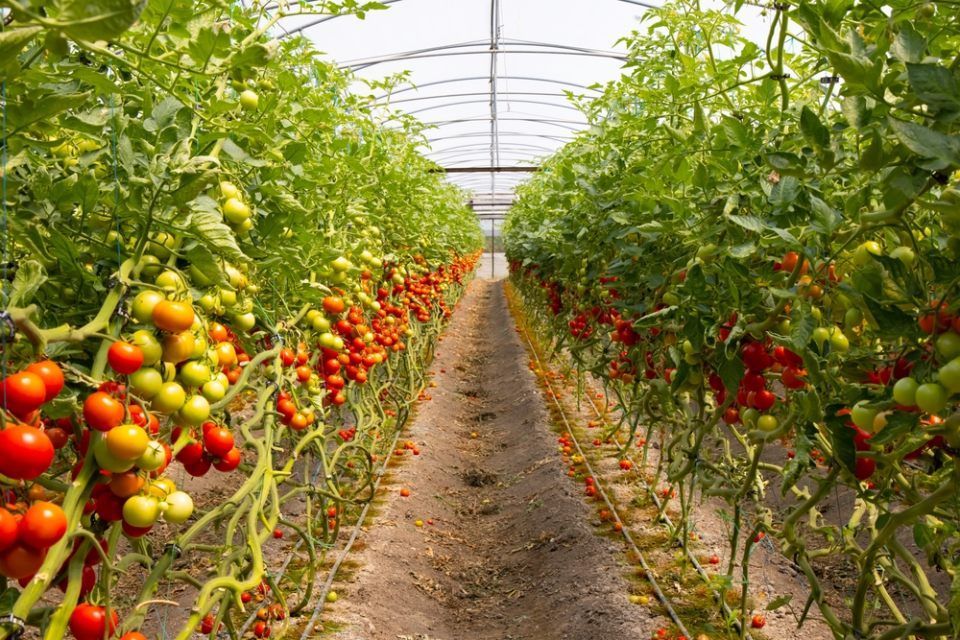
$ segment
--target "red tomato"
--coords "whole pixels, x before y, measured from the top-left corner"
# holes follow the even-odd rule
[[[0,508],[0,551],[4,551],[15,543],[18,536],[18,523],[16,517],[4,508]]]
[[[63,387],[65,382],[62,370],[56,363],[50,360],[45,360],[31,364],[25,370],[35,374],[43,380],[46,392],[45,397],[45,401],[50,401],[59,394]]]
[[[283,348],[280,353],[281,362],[284,367],[288,367],[292,365],[296,360],[296,355],[292,348]]]
[[[131,374],[140,369],[144,361],[144,355],[142,349],[138,346],[127,342],[117,341],[112,344],[108,351],[108,362],[112,369],[118,373],[123,374]]]
[[[107,393],[99,390],[88,396],[84,403],[83,410],[84,419],[91,428],[105,432],[121,424],[124,418],[125,412],[123,403]]]
[[[204,431],[203,440],[203,446],[209,454],[215,457],[221,458],[230,452],[234,447],[234,436],[230,430],[221,426],[215,426]]]
[[[19,538],[21,543],[37,550],[43,550],[49,548],[57,542],[65,535],[67,528],[67,518],[60,506],[44,501],[37,501],[26,511],[19,525]]]
[[[135,632],[129,632],[121,636],[120,640],[148,640],[146,636],[139,632],[133,631]]]
[[[54,447],[47,435],[39,429],[30,426],[13,424],[0,432],[0,473],[14,480],[33,480],[48,469],[54,457]]]
[[[323,299],[322,304],[323,307],[326,312],[334,315],[342,313],[345,309],[345,304],[342,298],[332,296],[328,296]]]
[[[105,608],[87,603],[81,603],[73,611],[69,620],[69,628],[77,640],[102,640],[108,634],[112,636],[118,625],[118,617],[114,610],[110,610],[109,621]]]
[[[210,324],[208,331],[210,338],[215,342],[223,342],[229,339],[229,334],[227,328],[219,323],[215,322]]]
[[[23,371],[9,376],[3,379],[2,388],[0,388],[0,404],[17,417],[21,418],[38,409],[46,400],[47,388],[43,379],[35,373],[28,371]]]
[[[224,472],[232,471],[238,467],[242,460],[242,453],[238,448],[234,447],[223,456],[221,456],[220,460],[214,463],[214,467],[219,471]]]

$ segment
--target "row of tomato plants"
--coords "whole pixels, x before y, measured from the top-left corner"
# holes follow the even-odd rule
[[[594,127],[563,148],[522,191],[504,229],[512,276],[531,314],[582,371],[602,379],[623,417],[607,436],[623,431],[658,449],[657,477],[684,498],[677,540],[686,542],[697,496],[722,500],[730,523],[726,585],[742,589],[743,630],[747,629],[748,560],[755,541],[767,534],[810,582],[809,600],[795,609],[801,624],[814,605],[837,637],[947,637],[960,630],[958,504],[960,429],[960,192],[955,171],[960,165],[958,60],[960,18],[948,2],[891,2],[883,8],[853,1],[778,3],[762,12],[770,30],[763,47],[744,36],[734,11],[701,11],[696,3],[678,2],[647,14],[644,29],[628,37],[628,73],[583,108]],[[823,581],[831,567],[849,576],[849,581]]]
[[[240,633],[239,615],[252,600],[269,603],[247,633],[263,638],[309,605],[315,578],[350,512],[369,499],[377,462],[423,386],[423,365],[476,260],[480,229],[461,198],[416,150],[422,139],[418,127],[347,91],[352,78],[321,60],[304,38],[273,39],[277,23],[296,13],[363,12],[377,3],[329,2],[293,8],[225,4],[103,0],[96,2],[0,3],[2,230],[2,380],[0,388],[0,639],[36,632],[49,639],[144,638],[161,630],[170,582],[191,588],[173,635]],[[269,574],[268,540],[287,534],[297,540],[296,582]],[[197,477],[222,473],[227,500],[191,495],[173,481],[177,474]]]

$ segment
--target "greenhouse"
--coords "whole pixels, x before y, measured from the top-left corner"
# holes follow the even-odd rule
[[[960,13],[949,0],[590,0],[0,0],[0,640],[160,640],[272,638],[350,640],[843,640],[948,639],[960,636]]]

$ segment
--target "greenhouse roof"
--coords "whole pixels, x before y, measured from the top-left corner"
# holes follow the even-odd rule
[[[543,160],[587,126],[584,115],[571,102],[570,97],[598,95],[600,85],[621,76],[627,48],[618,40],[631,33],[645,9],[660,5],[664,0],[487,0],[384,0],[385,10],[368,11],[363,20],[355,16],[291,16],[281,21],[281,36],[301,34],[343,68],[351,69],[358,77],[357,90],[370,91],[363,80],[380,80],[406,71],[407,81],[391,91],[377,91],[377,98],[386,105],[413,115],[428,125],[424,154],[446,169],[449,180],[474,193],[471,203],[481,218],[501,218],[512,201],[513,188],[532,174]]]

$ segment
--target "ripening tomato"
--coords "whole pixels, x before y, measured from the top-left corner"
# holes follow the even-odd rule
[[[42,377],[30,371],[23,371],[11,375],[3,379],[2,386],[0,390],[0,403],[11,413],[21,419],[36,410],[45,402],[47,394],[47,388]]]
[[[134,461],[144,454],[149,444],[149,437],[143,428],[134,424],[124,424],[113,428],[106,434],[106,446],[111,455],[121,460],[128,461]]]
[[[229,333],[226,327],[222,323],[214,322],[208,326],[208,334],[213,342],[222,342],[229,339]]]
[[[116,341],[109,347],[107,356],[109,365],[116,373],[129,375],[137,371],[144,363],[144,354],[141,348],[137,345],[122,341]]]
[[[195,317],[195,313],[192,306],[189,303],[169,300],[162,300],[154,306],[151,316],[153,322],[156,327],[162,330],[174,333],[178,333],[186,331],[192,327]]]
[[[84,403],[83,410],[84,419],[91,428],[105,432],[121,424],[124,418],[125,412],[123,403],[104,391],[97,391],[87,397]]]
[[[306,382],[310,379],[312,372],[311,368],[307,365],[303,365],[296,368],[296,374],[298,381],[302,382]]]
[[[186,360],[194,355],[197,343],[196,338],[192,332],[188,331],[167,334],[163,341],[162,354],[163,361],[178,364]]]
[[[45,433],[39,429],[25,425],[12,424],[0,431],[0,474],[15,480],[34,480],[48,469],[53,460],[55,452],[53,445]]]
[[[110,480],[109,489],[116,497],[125,498],[135,495],[143,488],[145,481],[137,472],[126,472],[113,474]]]
[[[46,550],[37,550],[20,543],[10,547],[0,553],[0,574],[12,580],[18,580],[32,576],[39,570],[46,556]]]
[[[296,360],[296,355],[293,349],[288,347],[281,350],[280,355],[281,362],[284,367],[288,367],[294,364]]]
[[[53,503],[42,501],[36,501],[25,513],[19,524],[19,538],[21,543],[37,550],[44,550],[55,544],[65,535],[67,528],[67,518],[61,507]]]
[[[146,636],[140,632],[132,631],[134,632],[129,632],[121,636],[120,640],[148,640]]]
[[[323,307],[326,312],[334,315],[342,313],[345,309],[345,304],[342,298],[334,296],[328,296],[323,299],[322,304]]]
[[[50,401],[58,395],[64,386],[65,382],[64,375],[61,368],[54,362],[50,360],[44,360],[29,365],[25,370],[40,377],[43,381],[46,390],[45,401]]]
[[[111,609],[108,620],[107,612],[103,607],[86,603],[81,603],[73,611],[69,620],[69,628],[77,640],[101,640],[109,635],[113,635],[119,623],[117,612]]]

